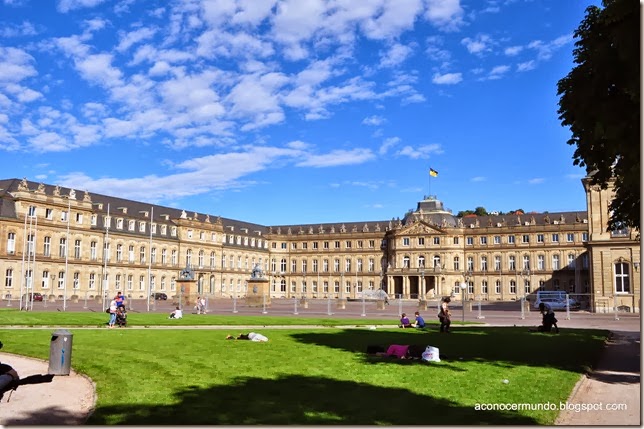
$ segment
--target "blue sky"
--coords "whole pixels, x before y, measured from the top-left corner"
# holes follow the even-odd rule
[[[556,83],[572,69],[573,35],[590,0],[223,0],[0,0],[0,153],[3,178],[22,178],[267,225],[384,220],[402,216],[427,194],[437,195],[452,212],[483,206],[488,210],[569,211],[586,209],[585,196],[580,181],[586,171],[572,165],[573,147],[565,144],[571,133],[557,119]],[[429,181],[429,167],[440,173]]]

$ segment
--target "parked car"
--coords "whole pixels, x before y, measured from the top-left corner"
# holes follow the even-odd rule
[[[167,300],[167,294],[163,293],[154,293],[150,296],[154,298],[152,299],[159,300]]]
[[[30,293],[26,295],[25,294],[25,298],[28,300],[26,301],[43,301],[43,295],[40,293]]]
[[[566,302],[565,298],[553,297],[543,297],[539,298],[535,301],[534,309],[538,309],[541,302],[549,304],[552,310],[566,310]],[[570,309],[577,309],[580,307],[580,303],[572,298],[568,298],[568,304]]]

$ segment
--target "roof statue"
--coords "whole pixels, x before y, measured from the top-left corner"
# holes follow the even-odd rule
[[[76,198],[76,193],[74,189],[70,189],[68,196],[69,199],[75,200]]]
[[[89,191],[86,191],[84,192],[83,201],[87,202],[91,202],[92,201],[89,193],[87,192]]]
[[[198,215],[195,211],[193,217],[194,220],[198,220]]]
[[[56,185],[54,190],[53,193],[54,196],[60,196],[60,187],[57,185]]]
[[[187,212],[186,214],[185,210],[182,210],[180,217],[180,219],[187,219]]]
[[[206,223],[210,223],[210,219],[209,215],[206,215],[205,221]]]
[[[41,193],[45,193],[45,185],[43,183],[39,183],[38,188],[37,186],[37,191],[35,192]]]
[[[19,191],[27,191],[29,190],[28,185],[26,178],[23,178],[21,182],[19,183],[18,188]]]

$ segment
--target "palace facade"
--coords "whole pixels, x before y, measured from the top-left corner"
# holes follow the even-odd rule
[[[635,231],[626,230],[607,232],[608,206],[614,193],[590,185],[587,177],[581,181],[588,201],[586,211],[455,217],[435,196],[426,197],[402,217],[389,220],[301,225],[259,225],[203,213],[191,213],[178,209],[16,179],[0,180],[0,273],[5,277],[0,285],[3,299],[15,299],[28,292],[41,292],[49,301],[77,297],[99,297],[121,291],[131,299],[143,299],[155,291],[177,296],[180,272],[187,266],[194,275],[198,294],[216,298],[246,295],[246,281],[260,267],[267,279],[271,298],[325,298],[350,299],[382,289],[391,297],[426,300],[452,294],[457,299],[503,301],[516,300],[542,290],[564,290],[576,295],[593,311],[610,311],[617,306],[623,311],[640,312],[640,241]]]

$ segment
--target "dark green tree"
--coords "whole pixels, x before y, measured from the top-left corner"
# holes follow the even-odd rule
[[[484,207],[476,207],[474,211],[474,215],[475,214],[478,216],[484,216],[489,215]]]
[[[575,66],[568,75],[558,82],[559,108],[558,112],[562,125],[570,128],[572,136],[567,143],[576,147],[573,157],[573,164],[585,167],[593,185],[606,189],[609,184],[614,183],[615,197],[610,204],[611,215],[608,226],[609,230],[630,227],[640,231],[640,58],[640,6],[637,0],[602,0],[603,8],[593,6],[587,7],[585,17],[574,34],[576,41],[573,53]]]

